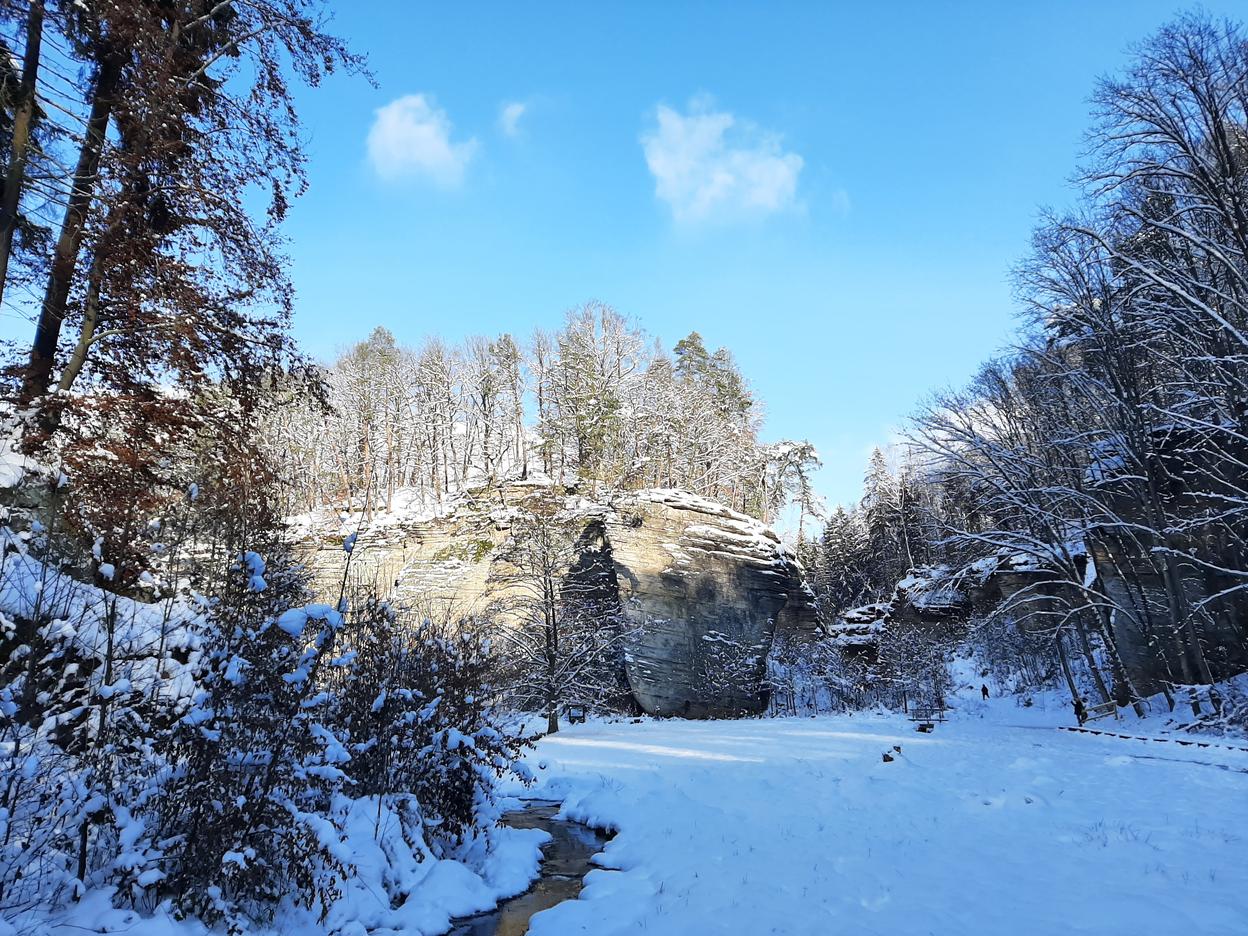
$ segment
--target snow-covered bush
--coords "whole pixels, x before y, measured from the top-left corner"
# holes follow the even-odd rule
[[[894,622],[887,626],[879,644],[878,659],[871,672],[875,679],[891,690],[892,698],[886,698],[886,704],[896,707],[902,707],[916,700],[926,704],[943,705],[953,687],[949,672],[949,662],[955,649],[964,637],[961,629],[930,625],[923,622]]]
[[[403,884],[389,898],[403,903],[420,880],[411,863],[451,856],[483,864],[493,847],[494,782],[507,772],[525,778],[516,761],[524,743],[493,715],[493,660],[479,632],[397,615],[385,605],[362,598],[352,613],[338,593],[331,604],[312,603],[305,574],[262,511],[208,498],[210,504],[151,524],[144,536],[163,545],[146,576],[118,577],[100,538],[88,555],[75,555],[51,517],[20,533],[0,526],[0,922],[35,925],[50,908],[104,887],[115,902],[150,911],[161,906],[240,929],[252,918],[303,905],[306,920],[337,908],[360,852],[361,814],[378,816],[370,876]],[[377,855],[394,856],[393,874],[377,866]],[[105,589],[118,586],[156,600],[140,600]]]
[[[527,770],[519,759],[527,743],[503,721],[493,707],[497,660],[481,627],[471,620],[446,620],[396,609],[371,597],[357,603],[342,639],[344,667],[336,668],[330,679],[336,698],[335,719],[349,739],[351,793],[386,800],[405,822],[415,820],[430,848],[440,857],[454,856],[479,833],[492,812],[495,781],[506,774],[528,780]]]
[[[1027,630],[1010,614],[996,614],[973,622],[967,644],[984,678],[992,678],[995,684],[1007,692],[1022,694],[1059,687],[1062,678],[1056,643],[1051,635]]]
[[[767,658],[766,685],[770,693],[769,712],[773,715],[803,715],[839,711],[863,706],[863,668],[858,666],[829,639],[809,640],[777,635]]]
[[[0,919],[13,916],[40,902],[78,895],[83,889],[106,878],[149,886],[159,874],[146,867],[139,839],[143,826],[136,814],[149,807],[161,780],[166,752],[157,740],[190,706],[198,644],[186,606],[149,605],[102,591],[67,576],[47,550],[52,533],[39,523],[21,534],[0,526],[0,815]]]
[[[334,795],[348,782],[341,765],[350,759],[332,722],[332,696],[321,688],[321,669],[346,664],[332,656],[343,618],[334,606],[305,603],[308,596],[301,573],[274,542],[267,561],[254,551],[245,552],[231,565],[223,592],[213,598],[206,620],[205,662],[193,708],[181,719],[168,740],[174,766],[159,803],[156,839],[161,842],[162,889],[176,898],[183,911],[208,920],[262,914],[284,897],[309,906],[329,907],[349,858],[328,815]]]
[[[743,686],[758,685],[760,672],[764,667],[767,648],[763,642],[751,642],[725,632],[712,629],[702,636],[698,656],[695,690],[700,702],[715,710],[728,710],[728,700],[739,697]]]

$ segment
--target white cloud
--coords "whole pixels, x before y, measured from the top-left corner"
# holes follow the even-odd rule
[[[513,101],[505,103],[500,109],[498,121],[499,127],[502,133],[509,138],[516,138],[520,133],[519,122],[528,110],[528,104],[524,102]]]
[[[656,108],[656,125],[641,136],[646,162],[654,177],[656,196],[669,205],[677,222],[688,222],[747,215],[764,215],[790,207],[795,203],[797,180],[804,163],[800,155],[783,150],[779,136],[736,118],[731,112],[713,110],[709,99],[694,99],[685,115],[662,104]]]
[[[432,97],[424,94],[412,94],[397,99],[377,110],[367,141],[368,157],[376,173],[384,180],[393,181],[416,177],[424,177],[441,186],[452,187],[461,183],[466,168],[479,146],[475,138],[455,143],[452,139],[453,126],[446,112],[436,106]]]

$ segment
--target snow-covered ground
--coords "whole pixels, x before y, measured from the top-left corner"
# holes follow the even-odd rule
[[[1203,747],[1071,733],[1054,727],[1072,722],[1067,709],[1041,696],[1036,707],[1021,708],[1012,700],[959,700],[959,712],[927,736],[897,714],[706,722],[640,720],[575,725],[540,741],[530,758],[539,785],[510,793],[562,800],[566,817],[617,830],[578,898],[533,917],[532,936],[705,934],[815,936],[835,933],[942,936],[1047,936],[1065,933],[1130,936],[1248,934],[1248,741],[1202,737]],[[450,918],[479,911],[527,886],[545,832],[499,829],[496,850],[475,870],[454,861],[407,862],[409,900],[395,909],[384,898],[387,866],[372,836],[373,811],[364,810],[354,842],[356,873],[325,921],[286,906],[271,927],[257,926],[252,935],[429,936],[446,931]],[[94,891],[81,903],[36,925],[40,933],[126,932],[134,936],[209,936],[197,922],[176,922],[161,908],[152,917],[109,907],[107,892]],[[1159,719],[1096,722],[1096,729],[1158,735]]]
[[[567,816],[619,830],[599,859],[606,870],[591,871],[581,896],[534,917],[533,936],[580,934],[864,934],[966,936],[985,934],[1242,934],[1248,926],[1248,752],[1072,734],[1052,727],[1071,720],[1065,712],[1024,709],[1008,699],[965,703],[955,719],[924,736],[901,716],[847,716],[757,721],[602,723],[572,727],[540,742],[533,756],[542,796],[564,799]]]

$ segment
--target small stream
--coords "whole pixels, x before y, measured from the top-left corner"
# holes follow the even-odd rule
[[[556,818],[561,803],[541,800],[529,800],[524,808],[503,814],[502,823],[513,828],[539,828],[551,833],[552,839],[542,847],[543,856],[539,878],[527,892],[503,902],[492,911],[460,920],[448,936],[520,936],[528,931],[530,918],[541,911],[579,895],[585,874],[594,867],[592,857],[603,849],[610,835],[576,822]]]

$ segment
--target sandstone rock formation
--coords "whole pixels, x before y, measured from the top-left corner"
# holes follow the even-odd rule
[[[775,633],[813,634],[817,623],[812,598],[802,582],[800,570],[775,535],[759,522],[707,500],[676,491],[644,491],[619,499],[608,514],[606,525],[624,610],[637,628],[628,657],[628,678],[635,697],[647,712],[699,717],[760,712],[768,701],[761,687],[767,653]]]
[[[399,511],[381,515],[359,532],[351,574],[398,602],[442,605],[459,615],[506,605],[506,587],[495,572],[513,520],[521,511],[556,508],[602,530],[618,584],[620,605],[631,630],[625,656],[628,681],[636,701],[648,714],[717,717],[760,712],[768,702],[762,679],[774,634],[812,635],[816,627],[815,608],[799,567],[775,534],[758,521],[709,500],[669,489],[586,496],[545,482],[511,483],[500,488],[482,489],[461,497],[440,512]],[[336,515],[306,516],[293,531],[322,590],[337,589],[343,564],[343,520]]]

